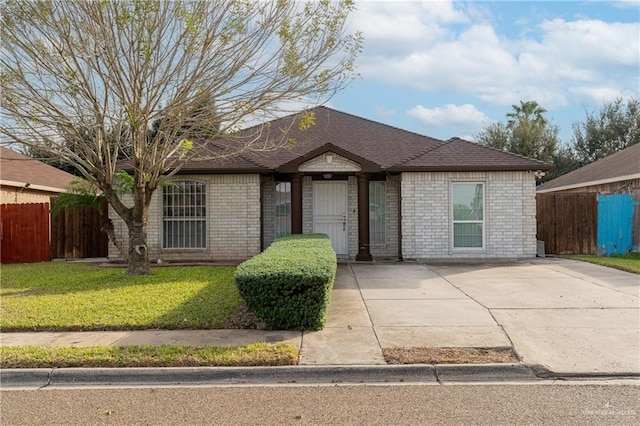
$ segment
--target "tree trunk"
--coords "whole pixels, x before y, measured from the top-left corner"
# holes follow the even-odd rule
[[[147,242],[147,230],[146,221],[135,221],[131,224],[128,224],[129,232],[129,243],[127,275],[146,275],[150,274],[150,263]]]
[[[109,239],[118,250],[123,258],[125,257],[125,253],[123,249],[122,245],[116,236],[114,228],[113,221],[106,216],[105,214],[101,214],[99,217],[101,231],[105,232]]]

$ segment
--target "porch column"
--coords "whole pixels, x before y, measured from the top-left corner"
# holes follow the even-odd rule
[[[372,256],[370,252],[369,225],[369,189],[370,175],[366,174],[360,174],[357,176],[358,182],[358,253],[356,256],[356,261],[372,261]]]
[[[302,211],[302,174],[293,174],[291,181],[291,234],[303,234],[302,219],[303,216]]]

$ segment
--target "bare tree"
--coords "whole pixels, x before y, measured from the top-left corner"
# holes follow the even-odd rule
[[[283,132],[272,132],[267,146],[257,144],[258,134],[232,133],[249,120],[266,119],[280,113],[287,102],[323,103],[354,77],[353,63],[362,46],[361,34],[347,32],[347,19],[354,6],[352,0],[288,1],[217,0],[43,1],[6,0],[2,6],[2,42],[0,83],[3,143],[16,143],[43,151],[74,166],[90,183],[96,186],[127,225],[129,234],[128,274],[149,274],[149,259],[146,243],[149,205],[154,191],[189,160],[233,156],[244,150],[274,149],[288,143]],[[126,158],[133,171],[133,205],[127,206],[115,189],[119,158]],[[202,134],[203,128],[212,133],[210,141],[221,135],[236,137],[222,149],[211,149],[211,143],[194,143],[192,138]],[[291,125],[305,127],[313,123],[313,117],[304,114],[292,119]],[[86,140],[87,128],[96,137]],[[115,144],[109,135],[118,135]]]

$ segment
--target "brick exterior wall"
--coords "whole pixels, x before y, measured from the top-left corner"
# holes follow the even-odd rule
[[[162,249],[162,190],[156,191],[151,202],[148,226],[148,246],[151,260],[161,259],[169,261],[182,260],[196,261],[211,260],[239,260],[246,259],[260,252],[260,176],[256,174],[236,174],[232,175],[182,175],[175,177],[175,181],[194,181],[206,184],[207,222],[207,246],[203,249]],[[116,234],[127,250],[128,236],[126,225],[111,208],[109,217],[113,219]],[[109,257],[113,259],[121,259],[120,252],[110,243]],[[127,203],[131,204],[130,196]]]
[[[404,259],[501,258],[534,258],[536,251],[535,177],[527,172],[458,172],[453,173],[404,173],[400,176],[388,176],[386,183],[386,244],[370,247],[374,259],[395,258],[398,254],[398,218],[400,210],[398,200],[401,195],[402,254]],[[176,180],[201,182],[206,185],[207,209],[207,247],[203,249],[162,249],[162,191],[154,193],[149,217],[148,242],[151,260],[239,260],[248,258],[260,252],[262,236],[265,248],[273,241],[275,234],[275,183],[272,177],[261,177],[257,174],[239,174],[235,175],[180,175]],[[485,247],[481,249],[453,249],[452,242],[451,186],[452,182],[483,182],[485,193]],[[348,179],[348,218],[349,258],[353,259],[358,252],[357,197],[357,179],[351,175]],[[303,178],[303,233],[311,233],[313,229],[313,200],[311,175]],[[114,220],[115,233],[127,248],[127,228],[112,209],[109,216]],[[121,259],[119,252],[110,244],[109,258]],[[261,236],[261,199],[263,219]]]
[[[536,255],[535,179],[533,174],[525,172],[445,172],[440,173],[402,173],[401,178],[402,214],[402,254],[404,259],[496,258],[530,258]],[[484,182],[485,200],[484,224],[485,230],[485,247],[481,249],[454,249],[452,242],[451,184],[455,182]]]

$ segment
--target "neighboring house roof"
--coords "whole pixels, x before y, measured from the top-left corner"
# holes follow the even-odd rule
[[[28,183],[28,188],[31,189],[52,192],[64,192],[75,176],[27,156],[4,147],[0,147],[0,184],[9,186],[20,187],[25,187]]]
[[[290,148],[259,152],[245,152],[228,160],[193,160],[182,169],[181,173],[232,172],[291,172],[297,170],[297,166],[313,157],[330,151],[363,165],[363,172],[390,171],[394,172],[411,171],[492,171],[548,170],[550,166],[539,161],[497,150],[459,139],[444,141],[411,132],[325,107],[321,106],[311,109],[315,116],[315,125],[305,130],[300,130],[295,126],[291,128],[292,115],[240,131],[236,136],[242,139],[256,138],[256,145],[262,145],[270,139],[282,139],[284,128],[286,138],[295,141]],[[207,149],[219,151],[234,145],[234,138],[226,137],[207,143]]]
[[[640,178],[640,144],[636,144],[622,150],[554,179],[544,183],[538,192],[550,192],[583,187],[614,182]]]

